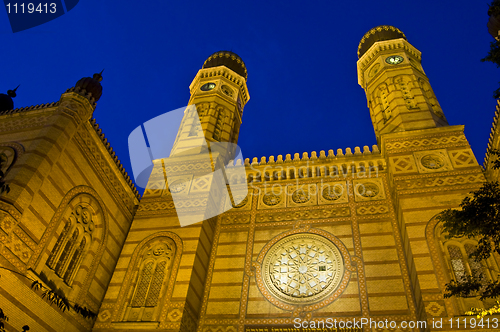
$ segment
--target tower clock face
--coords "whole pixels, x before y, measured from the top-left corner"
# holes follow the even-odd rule
[[[209,83],[207,83],[200,87],[202,88],[199,88],[203,91],[209,91],[215,88],[216,86],[216,84],[211,82]]]
[[[385,63],[396,65],[401,63],[402,61],[403,63],[404,58],[398,55],[394,55],[387,57],[385,61],[387,62]]]

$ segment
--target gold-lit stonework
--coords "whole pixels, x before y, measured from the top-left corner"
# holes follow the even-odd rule
[[[240,56],[225,50],[209,56],[189,86],[190,94],[184,125],[179,128],[172,159],[154,160],[148,186],[140,199],[137,191],[92,115],[97,101],[80,83],[101,84],[88,77],[67,91],[54,103],[0,112],[0,155],[10,192],[0,196],[0,264],[18,273],[1,272],[0,302],[14,329],[27,323],[35,331],[102,332],[148,331],[191,332],[243,332],[256,329],[293,326],[293,320],[356,319],[403,322],[426,320],[429,331],[452,331],[444,322],[461,318],[469,306],[488,307],[488,300],[445,298],[446,284],[466,271],[479,270],[479,265],[466,259],[475,239],[446,239],[436,215],[447,208],[458,208],[463,198],[488,180],[497,180],[500,175],[487,157],[484,174],[464,134],[464,126],[449,126],[421,64],[421,54],[396,27],[379,26],[366,33],[359,44],[358,81],[365,92],[376,139],[368,146],[235,160],[246,171],[235,177],[228,176],[221,184],[210,181],[212,171],[224,169],[230,173],[230,154],[220,150],[206,163],[199,162],[199,141],[237,143],[245,106],[250,97],[247,85],[247,69]],[[98,313],[96,320],[85,319],[74,312],[58,310],[31,288],[26,276],[65,294],[69,301]],[[495,255],[482,264],[486,276],[498,281],[499,261]],[[500,148],[500,127],[496,118],[489,148]],[[195,222],[181,228],[180,221],[184,214],[198,217]],[[222,209],[226,212],[201,221],[211,208]],[[443,321],[443,328],[432,328],[432,319]],[[200,123],[193,122],[197,111]],[[183,198],[173,202],[179,192]]]

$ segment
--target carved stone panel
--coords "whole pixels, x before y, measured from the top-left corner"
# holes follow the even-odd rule
[[[270,188],[261,188],[259,199],[258,208],[261,209],[282,208],[286,206],[286,192],[284,188],[280,186],[274,189]]]
[[[226,200],[225,207],[224,211],[235,211],[250,210],[252,206],[253,193],[251,190],[247,191],[247,195],[243,196],[241,193],[246,192],[243,189],[244,186],[247,186],[247,184],[241,184],[237,185],[232,185],[231,188],[230,193],[228,189],[229,195],[233,195],[233,202],[240,202],[234,206],[230,199]],[[229,190],[229,185],[228,188]]]
[[[449,151],[449,155],[453,166],[454,168],[458,168],[469,167],[478,166],[478,164],[472,150],[468,149],[463,149],[459,150]]]
[[[355,200],[359,202],[361,201],[382,200],[386,198],[385,192],[382,180],[379,178],[368,178],[370,179],[356,180],[353,181],[353,189]]]
[[[316,184],[300,184],[298,185],[291,185],[287,186],[287,201],[288,199],[287,207],[295,207],[317,205],[317,191]]]
[[[337,182],[329,182],[320,184],[320,189],[318,197],[318,202],[320,205],[325,204],[333,204],[344,203],[348,202],[348,192],[346,184],[346,181],[341,181]]]
[[[440,149],[436,150],[414,152],[415,159],[420,173],[427,173],[448,171],[453,169],[448,155],[445,149]]]

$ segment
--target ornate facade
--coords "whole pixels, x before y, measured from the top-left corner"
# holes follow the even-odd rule
[[[35,331],[103,331],[156,330],[212,332],[238,332],[277,328],[293,328],[295,321],[323,321],[330,318],[345,322],[363,318],[379,321],[428,321],[427,330],[453,331],[447,320],[461,316],[470,306],[483,307],[491,304],[474,299],[443,298],[445,284],[465,273],[483,273],[495,281],[499,271],[497,255],[480,264],[467,259],[474,240],[445,239],[435,216],[446,208],[456,208],[468,192],[478,189],[486,179],[460,126],[449,126],[420,62],[421,54],[398,28],[382,25],[367,32],[358,47],[358,82],[365,91],[378,145],[341,149],[240,161],[235,163],[246,166],[246,178],[230,177],[228,188],[248,187],[248,196],[223,200],[227,187],[207,182],[202,176],[224,166],[231,155],[226,151],[212,151],[212,164],[196,164],[196,149],[200,141],[237,143],[244,107],[249,98],[245,63],[232,52],[218,52],[209,57],[191,84],[189,105],[195,105],[201,122],[194,126],[187,111],[172,151],[183,152],[167,160],[155,160],[148,185],[141,199],[91,114],[100,95],[100,75],[82,79],[55,103],[5,111],[0,114],[0,148],[10,192],[0,198],[0,265],[16,272],[0,271],[0,306],[10,318],[6,328],[14,331],[27,324]],[[98,312],[97,319],[86,319],[73,311],[61,312],[30,287],[30,278],[62,293],[72,302]],[[180,228],[178,216],[186,211],[201,217],[216,204],[225,204],[226,213]],[[415,331],[419,328],[374,328],[369,331]],[[174,202],[172,194],[184,191],[186,200]],[[433,328],[431,321],[443,319],[443,328]],[[498,178],[487,166],[490,178]]]

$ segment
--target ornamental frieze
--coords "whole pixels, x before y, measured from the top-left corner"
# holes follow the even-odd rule
[[[288,221],[300,220],[321,219],[345,217],[350,216],[350,210],[348,206],[343,206],[341,207],[331,208],[317,209],[297,211],[279,212],[271,212],[261,213],[256,215],[256,222],[265,222]]]
[[[391,153],[395,153],[399,151],[396,150],[411,151],[415,151],[427,149],[434,146],[438,147],[459,146],[463,146],[468,145],[466,138],[463,134],[458,135],[454,135],[444,136],[441,135],[433,137],[420,138],[410,139],[390,140],[386,142],[385,147],[386,150]]]
[[[228,224],[246,224],[250,223],[251,216],[250,214],[246,214],[240,215],[242,214],[238,214],[226,215],[228,214],[221,216],[221,223],[225,225]]]
[[[395,180],[396,188],[401,190],[417,188],[422,188],[437,187],[448,186],[461,185],[471,183],[481,183],[485,181],[483,173],[476,173],[474,174],[461,174],[453,176],[429,177],[419,178],[415,178],[400,180]]]
[[[356,209],[356,214],[361,215],[368,215],[385,214],[390,212],[389,207],[386,205],[361,205],[363,206],[358,206]]]

